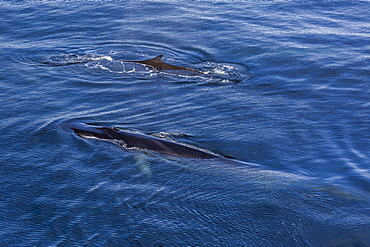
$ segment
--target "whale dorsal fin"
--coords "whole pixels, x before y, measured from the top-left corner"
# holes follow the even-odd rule
[[[159,55],[154,58],[147,60],[148,61],[162,62],[162,57],[165,55]]]
[[[162,57],[165,55],[159,55],[149,60],[137,61],[123,61],[126,62],[130,62],[142,64],[151,66],[156,69],[155,70],[159,71],[163,69],[166,70],[185,70],[194,72],[202,74],[204,73],[202,72],[191,69],[181,67],[168,64],[162,61]]]

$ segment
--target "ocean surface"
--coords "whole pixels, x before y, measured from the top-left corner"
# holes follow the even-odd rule
[[[253,1],[239,2],[229,1],[4,1],[0,2],[0,112],[1,116],[0,135],[0,246],[324,246],[370,246],[370,1]],[[258,169],[216,161],[180,158],[136,150],[127,150],[110,142],[79,137],[68,127],[73,123],[84,123],[135,131],[198,147],[229,158],[259,165]],[[149,59],[163,54],[163,62],[200,71],[204,74],[185,73],[186,71],[160,70],[127,61]]]

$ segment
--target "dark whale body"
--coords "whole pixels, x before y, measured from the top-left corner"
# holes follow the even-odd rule
[[[162,59],[163,55],[160,55],[156,57],[148,60],[136,61],[122,61],[124,62],[137,63],[147,65],[152,67],[156,70],[158,71],[163,70],[183,70],[197,73],[201,74],[205,74],[204,73],[199,71],[187,68],[185,68],[168,64],[162,61]]]
[[[132,132],[124,131],[114,127],[102,127],[84,124],[82,123],[75,123],[70,125],[70,127],[78,136],[86,138],[95,138],[108,141],[112,141],[127,149],[140,149],[153,151],[159,153],[180,157],[202,159],[214,159],[221,160],[224,162],[235,164],[246,164],[251,167],[257,167],[257,165],[252,164],[226,158],[210,152],[201,150],[178,143],[155,137],[148,135]]]

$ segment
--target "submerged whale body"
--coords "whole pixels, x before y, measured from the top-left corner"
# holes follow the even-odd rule
[[[197,73],[201,74],[205,74],[204,73],[199,71],[187,68],[185,68],[168,64],[162,61],[162,59],[163,55],[160,55],[156,57],[148,60],[136,61],[122,61],[124,62],[137,63],[147,65],[152,67],[156,70],[158,71],[163,70],[183,70]]]
[[[70,128],[79,136],[85,138],[94,138],[107,141],[112,141],[127,149],[137,149],[148,150],[164,154],[180,157],[202,159],[211,159],[220,160],[224,162],[236,164],[246,164],[252,167],[257,167],[256,165],[226,158],[210,152],[197,149],[193,147],[159,138],[148,135],[132,132],[124,131],[114,127],[101,127],[80,123],[70,124]]]

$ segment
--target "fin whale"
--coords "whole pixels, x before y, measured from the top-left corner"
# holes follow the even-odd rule
[[[147,65],[152,67],[156,70],[158,71],[163,70],[182,70],[189,71],[201,74],[205,74],[204,73],[199,71],[187,68],[185,68],[168,64],[162,61],[162,59],[163,55],[160,55],[148,60],[136,61],[122,61],[124,62],[137,63]]]
[[[124,131],[114,127],[103,127],[79,123],[75,123],[68,126],[79,136],[85,138],[94,138],[106,141],[112,141],[127,149],[138,149],[154,151],[155,152],[174,156],[199,159],[211,159],[220,160],[227,163],[236,164],[245,164],[251,167],[258,167],[257,165],[236,160],[229,159],[210,152],[205,150],[202,150],[179,143],[170,141],[152,136],[134,132]]]

